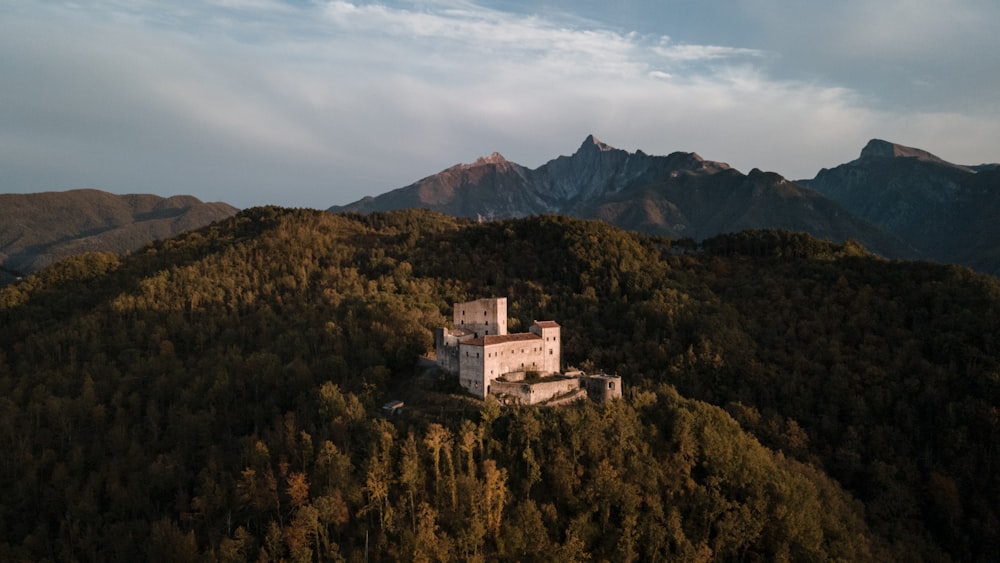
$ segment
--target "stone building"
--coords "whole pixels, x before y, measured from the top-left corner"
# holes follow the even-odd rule
[[[541,375],[559,373],[561,363],[561,343],[560,326],[555,321],[535,321],[527,333],[507,334],[507,299],[497,297],[455,304],[453,314],[453,329],[442,327],[435,331],[435,341],[438,364],[447,371],[458,374],[461,385],[472,394],[484,398],[490,391],[492,381],[506,374],[531,372]]]
[[[586,375],[581,373],[579,377],[583,388],[586,389],[587,395],[596,402],[605,402],[620,398],[622,397],[622,388],[621,377],[617,375],[600,374],[598,375]]]
[[[532,404],[551,400],[559,396],[587,396],[602,401],[621,396],[620,378],[616,376],[587,376],[579,372],[572,375],[561,375],[561,327],[557,322],[549,320],[535,321],[527,333],[507,334],[507,298],[486,298],[470,302],[455,304],[453,314],[453,328],[439,327],[435,332],[437,362],[441,368],[458,376],[462,387],[475,396],[484,398],[489,394],[503,396],[509,403]]]
[[[539,375],[547,375],[559,372],[560,360],[560,326],[552,321],[536,321],[530,328],[529,333],[488,335],[459,342],[459,378],[462,385],[473,394],[483,398],[489,393],[492,381],[507,374],[533,372]]]

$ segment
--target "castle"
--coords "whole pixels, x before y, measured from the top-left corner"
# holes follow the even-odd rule
[[[532,404],[559,399],[573,399],[588,395],[597,400],[607,400],[621,396],[620,378],[616,376],[588,376],[580,372],[563,374],[561,370],[561,327],[557,322],[550,320],[534,321],[527,333],[507,334],[507,298],[485,298],[474,301],[455,304],[453,314],[453,328],[439,327],[435,332],[435,344],[438,365],[446,371],[458,375],[461,386],[479,399],[491,394],[506,402],[522,404]]]

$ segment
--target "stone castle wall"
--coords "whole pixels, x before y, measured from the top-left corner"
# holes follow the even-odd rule
[[[541,403],[563,395],[571,393],[581,388],[580,381],[576,378],[551,378],[551,380],[545,380],[531,383],[494,381],[491,386],[490,393],[498,397],[509,404],[533,405]]]
[[[519,381],[493,381],[490,387],[489,393],[498,397],[503,403],[521,405],[535,405],[543,403],[570,402],[588,397],[596,402],[606,402],[621,398],[622,394],[621,380],[620,376],[600,375],[589,376],[582,374],[571,377],[557,376],[532,382]]]
[[[434,332],[436,361],[440,368],[450,373],[459,373],[458,348],[458,340],[451,335],[451,331],[444,327],[438,327]]]

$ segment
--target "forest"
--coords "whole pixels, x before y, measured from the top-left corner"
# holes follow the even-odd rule
[[[481,223],[416,210],[358,215],[262,206],[123,256],[98,253],[72,257],[0,291],[0,561],[982,561],[1000,554],[1000,281],[959,266],[884,260],[851,241],[838,245],[787,231],[753,231],[724,235],[700,243],[641,235],[590,221],[550,215]],[[585,402],[557,408],[511,407],[474,399],[420,358],[433,351],[432,328],[448,324],[453,303],[488,296],[508,297],[511,332],[523,330],[536,318],[556,319],[562,326],[564,367],[621,374],[626,390],[624,399],[604,405]],[[406,400],[402,414],[387,418],[379,407],[390,398]]]

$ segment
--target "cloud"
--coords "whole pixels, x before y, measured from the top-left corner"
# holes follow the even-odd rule
[[[766,54],[762,51],[754,49],[729,47],[712,45],[697,45],[671,44],[667,41],[663,41],[661,45],[656,47],[652,50],[665,59],[673,61],[702,61],[751,56],[758,57]]]
[[[814,74],[830,81],[868,92],[871,102],[888,109],[894,106],[906,106],[932,112],[963,110],[996,113],[998,109],[995,93],[1000,86],[1000,35],[995,32],[1000,19],[1000,3],[989,0],[850,0],[818,4],[782,0],[740,0],[729,13],[744,24],[745,40],[760,48],[782,53],[782,65],[774,70]]]
[[[746,169],[756,166],[800,178],[853,157],[868,138],[880,136],[948,154],[950,149],[996,150],[996,119],[980,120],[961,112],[888,110],[871,107],[867,94],[829,80],[778,75],[774,69],[790,55],[766,45],[728,46],[608,28],[580,18],[513,13],[470,2],[368,3],[339,1],[294,3],[265,0],[219,0],[209,3],[108,2],[0,8],[0,73],[9,78],[0,96],[0,166],[6,171],[0,192],[92,186],[117,191],[185,192],[242,206],[269,203],[326,207],[395,188],[454,164],[497,150],[529,167],[570,151],[590,132],[613,145],[656,153],[687,150]],[[970,133],[963,141],[941,141],[947,151],[923,141],[958,138],[962,128]]]

